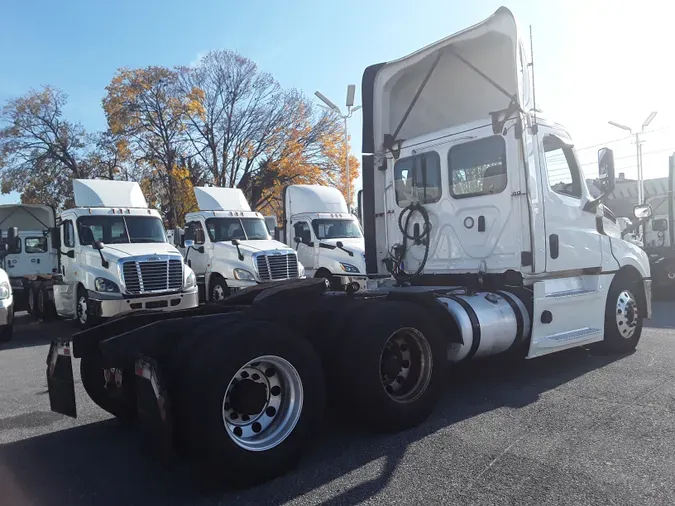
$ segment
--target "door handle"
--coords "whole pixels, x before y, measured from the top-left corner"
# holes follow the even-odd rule
[[[559,255],[559,238],[557,234],[551,234],[549,237],[550,255],[552,259],[557,259]]]
[[[478,232],[485,232],[486,225],[485,221],[485,217],[482,215],[478,217]]]

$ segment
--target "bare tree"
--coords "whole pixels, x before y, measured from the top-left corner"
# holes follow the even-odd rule
[[[87,134],[80,124],[63,119],[63,108],[67,101],[67,96],[61,91],[48,85],[38,90],[32,90],[22,97],[7,101],[0,111],[0,123],[5,125],[0,131],[0,173],[3,179],[2,184],[2,192],[20,191],[30,200],[37,198],[45,198],[44,202],[53,204],[60,208],[71,195],[71,178],[89,178],[90,169],[85,162],[87,147]]]

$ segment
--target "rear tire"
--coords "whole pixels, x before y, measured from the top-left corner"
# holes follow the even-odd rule
[[[631,352],[635,349],[640,339],[645,311],[643,299],[638,282],[625,275],[625,273],[619,273],[612,282],[607,299],[605,317],[605,327],[604,340],[594,347],[597,352],[609,354],[623,354]]]
[[[94,403],[104,410],[123,421],[130,421],[136,418],[137,412],[134,369],[130,368],[122,369],[117,378],[114,370],[108,369],[108,377],[106,381],[106,375],[100,354],[82,358],[80,362],[80,376],[85,390]]]
[[[43,315],[39,308],[38,303],[38,294],[40,285],[36,285],[35,283],[31,283],[28,290],[27,303],[28,301],[28,311],[33,317],[37,319],[41,319]]]
[[[249,486],[286,473],[296,464],[314,432],[323,413],[325,401],[324,378],[320,362],[309,343],[283,326],[261,321],[236,321],[222,332],[212,333],[192,356],[182,375],[176,411],[181,418],[180,429],[187,447],[207,463],[208,476],[220,481],[226,481],[236,487]]]
[[[342,410],[356,415],[370,427],[382,431],[398,431],[414,427],[426,419],[435,407],[442,392],[442,387],[447,375],[447,347],[445,338],[436,324],[436,320],[426,309],[411,302],[387,301],[364,305],[353,317],[353,323],[344,336],[338,370],[339,395],[342,401]]]
[[[38,289],[37,296],[37,306],[38,310],[42,316],[42,320],[48,321],[54,319],[56,314],[56,310],[53,301],[49,299],[48,288],[45,283],[41,283]]]

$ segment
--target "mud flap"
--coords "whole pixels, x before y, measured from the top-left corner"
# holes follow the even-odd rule
[[[141,357],[135,361],[136,390],[138,417],[139,425],[144,442],[161,458],[168,459],[173,455],[173,426],[169,402],[169,398],[158,367],[156,361],[148,357]]]
[[[75,398],[71,348],[69,342],[53,341],[50,346],[47,361],[47,372],[46,370],[49,397],[51,411],[75,418],[77,417],[76,402]]]

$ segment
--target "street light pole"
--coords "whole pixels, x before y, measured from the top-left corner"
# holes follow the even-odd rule
[[[645,128],[649,125],[656,115],[657,111],[653,111],[646,119],[643,123],[640,132],[634,132],[630,127],[613,121],[607,122],[611,125],[629,132],[630,134],[635,136],[637,165],[638,183],[638,205],[644,204],[644,183],[642,159],[642,153],[640,136],[645,132]]]
[[[347,96],[346,101],[347,113],[343,114],[338,106],[336,105],[320,92],[316,90],[315,94],[327,107],[344,120],[344,135],[345,157],[346,185],[346,198],[349,211],[351,212],[350,177],[349,157],[348,128],[347,120],[353,115],[353,113],[361,109],[361,106],[354,106],[355,85],[352,84],[347,86]]]

